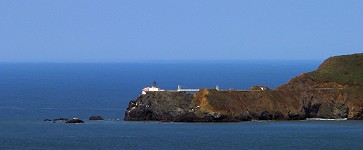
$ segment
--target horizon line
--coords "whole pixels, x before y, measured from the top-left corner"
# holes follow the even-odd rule
[[[205,59],[201,60],[193,59],[183,59],[179,60],[119,60],[99,61],[1,61],[0,59],[0,63],[5,64],[14,63],[12,64],[19,63],[23,63],[21,64],[30,63],[55,63],[53,64],[62,63],[88,63],[93,64],[91,63],[97,64],[126,63],[230,63],[249,62],[257,62],[255,63],[264,62],[272,62],[276,61],[283,62],[285,61],[290,62],[314,61],[313,62],[319,61],[323,61],[326,59],[243,59],[239,60],[233,59],[233,60],[213,59]]]

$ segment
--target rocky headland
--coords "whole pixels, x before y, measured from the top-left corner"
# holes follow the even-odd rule
[[[184,92],[175,92],[167,91],[149,92],[139,96],[136,100],[130,101],[129,105],[126,111],[124,120],[131,121],[147,121],[145,120],[160,121],[191,122],[229,122],[259,120],[301,120],[311,118],[338,119],[342,119],[363,120],[363,54],[357,54],[338,56],[332,57],[324,61],[317,70],[308,73],[304,73],[290,80],[289,82],[274,89],[268,89],[258,90],[258,88],[254,87],[247,91],[238,91],[234,90],[220,91],[213,89],[202,89],[195,94],[188,94]]]

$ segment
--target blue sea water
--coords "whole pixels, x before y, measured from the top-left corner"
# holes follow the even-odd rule
[[[254,85],[265,85],[274,88],[286,82],[291,78],[305,72],[311,71],[317,68],[320,62],[286,61],[265,61],[261,62],[246,61],[242,62],[196,62],[192,63],[176,62],[168,63],[164,62],[142,63],[21,63],[0,63],[0,149],[282,149],[360,149],[363,145],[363,121],[278,121],[227,123],[171,123],[149,122],[127,122],[122,120],[129,101],[136,98],[143,87],[149,86],[153,81],[157,81],[159,87],[166,89],[176,89],[178,84],[190,88],[214,88],[217,84],[222,89],[246,89]],[[86,124],[71,124],[46,122],[42,121],[47,118],[52,119],[60,117],[71,118],[75,117],[85,120]],[[99,115],[106,119],[103,121],[88,121],[88,116]]]

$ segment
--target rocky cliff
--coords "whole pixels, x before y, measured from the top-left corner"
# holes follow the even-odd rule
[[[134,120],[179,121],[237,121],[260,120],[299,120],[309,118],[319,118],[338,119],[343,118],[363,120],[363,54],[354,54],[352,55],[338,56],[329,58],[316,70],[312,72],[302,74],[292,79],[286,84],[272,90],[265,90],[237,91],[233,90],[225,91],[220,91],[208,89],[203,89],[195,94],[187,94],[183,92],[149,92],[130,102],[125,114],[125,120]]]
[[[161,91],[157,92],[149,92],[144,95],[140,95],[135,101],[130,101],[125,116],[124,120],[135,121],[147,120],[162,121],[185,121],[181,119],[188,115],[193,115],[190,111],[190,106],[193,100],[194,95],[187,94],[184,92],[174,92]]]

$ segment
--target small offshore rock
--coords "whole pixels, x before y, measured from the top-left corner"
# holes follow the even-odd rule
[[[56,118],[58,119],[53,119],[53,121],[68,121],[70,119],[64,118]]]
[[[53,120],[47,119],[42,120],[45,121],[51,121]]]
[[[84,123],[84,121],[80,119],[76,118],[73,118],[73,119],[66,122],[64,123]]]
[[[88,118],[90,119],[88,120],[105,120],[100,116],[92,116]]]

